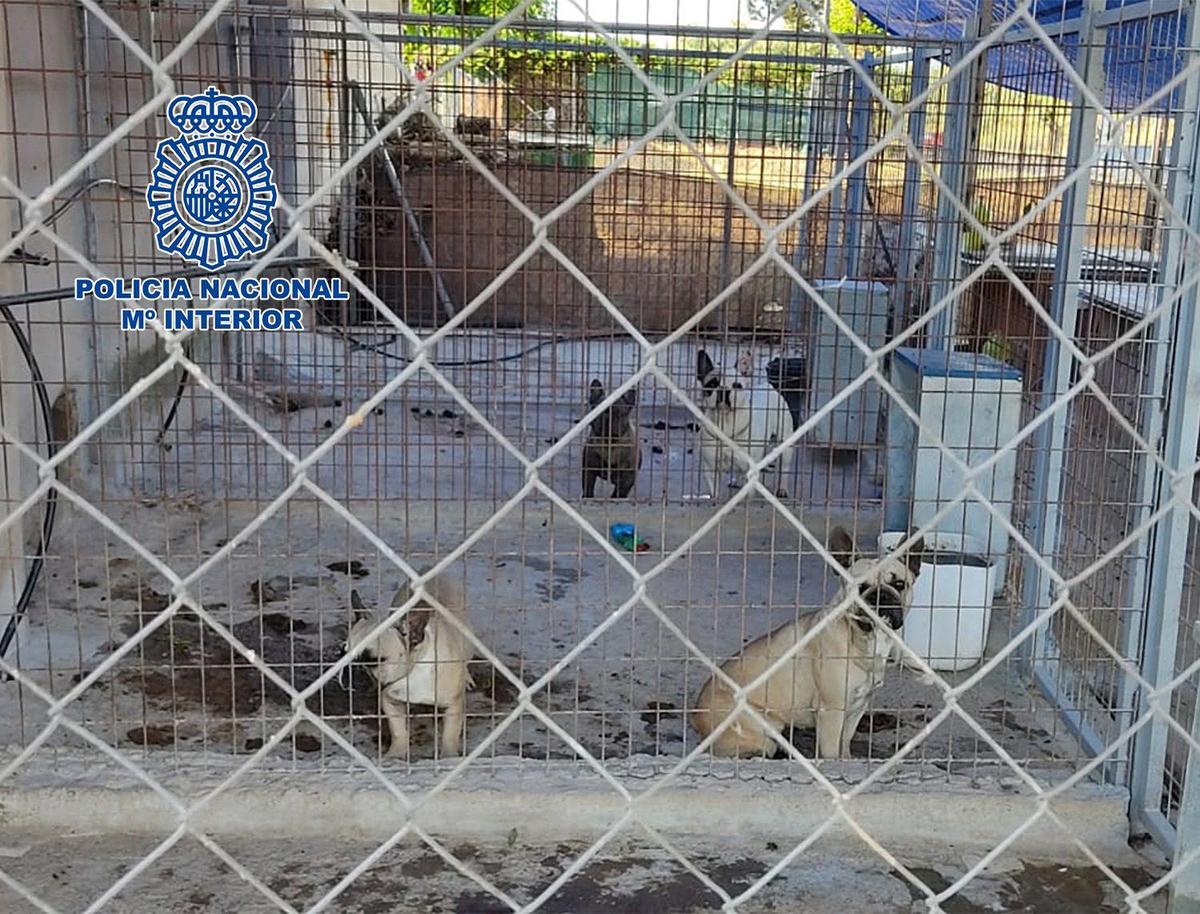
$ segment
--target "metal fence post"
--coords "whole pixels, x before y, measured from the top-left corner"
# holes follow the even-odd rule
[[[347,161],[351,153],[351,147],[354,141],[354,114],[349,69],[349,55],[346,34],[347,26],[344,20],[339,26],[340,73],[342,85],[338,98],[341,105],[339,147],[340,161]],[[339,228],[340,255],[347,260],[355,260],[358,255],[354,242],[355,232],[357,184],[356,175],[352,172],[343,179],[340,197]],[[343,311],[343,321],[349,324],[349,314]]]
[[[919,164],[911,155],[906,157],[904,183],[902,199],[898,259],[896,271],[896,294],[892,309],[903,319],[910,312],[914,278],[913,274],[917,260],[914,244],[916,223],[921,207],[921,190],[922,178]],[[915,48],[912,57],[910,98],[916,98],[928,88],[931,54],[926,48]],[[908,123],[908,133],[914,145],[919,148],[924,137],[927,108],[927,103],[910,112]],[[927,239],[923,239],[921,243],[924,248]]]
[[[90,148],[94,131],[92,122],[98,118],[94,109],[92,87],[92,62],[96,40],[92,29],[91,14],[81,7],[77,12],[78,39],[81,67],[76,80],[78,112],[78,128],[84,148]],[[94,333],[87,344],[91,361],[91,382],[81,394],[86,400],[85,415],[91,417],[98,415],[102,407],[102,374],[98,349],[100,344]],[[98,259],[98,228],[95,207],[90,195],[85,195],[81,201],[84,251],[94,263]],[[90,296],[83,305],[93,326],[98,326],[95,298]],[[96,178],[96,171],[90,167],[82,176],[89,183]]]
[[[804,170],[802,190],[802,200],[807,200],[811,195],[820,151],[818,147],[824,123],[824,106],[813,106],[815,78],[809,85],[807,114],[802,125],[804,138]],[[791,262],[799,275],[809,274],[810,244],[809,234],[813,214],[811,210],[796,224],[797,241]],[[790,286],[788,309],[788,331],[794,333],[804,330],[805,294],[799,285],[793,282]]]
[[[847,217],[844,184],[842,180],[833,184],[829,198],[828,218],[826,224],[824,277],[837,278],[844,276],[847,265],[842,241]],[[848,117],[840,110],[834,113],[830,158],[831,162],[831,175],[837,173],[844,162],[850,161],[849,150],[850,139]],[[837,75],[842,98],[849,98],[853,87],[853,71],[847,67]]]
[[[255,7],[249,21],[249,46],[250,92],[258,107],[257,135],[268,145],[276,183],[284,197],[290,201],[297,199],[296,144],[294,105],[294,70],[290,10],[284,5],[263,4]],[[277,211],[275,218],[277,232],[282,233],[287,228],[283,211]],[[296,248],[290,245],[287,254],[296,254]]]
[[[1174,677],[1183,583],[1191,517],[1185,506],[1177,503],[1153,532],[1146,601],[1142,674],[1157,689]],[[1176,321],[1172,335],[1172,364],[1165,413],[1164,463],[1175,472],[1195,463],[1200,432],[1200,360],[1195,355],[1200,349],[1200,320],[1195,312],[1200,303],[1194,286],[1175,305]],[[1168,728],[1165,722],[1156,718],[1134,738],[1131,789],[1131,817],[1159,840],[1171,842],[1173,827],[1161,808]],[[1200,135],[1197,131],[1197,108],[1200,101],[1200,86],[1195,75],[1186,81],[1177,125],[1176,160],[1169,196],[1179,212],[1186,212],[1190,228],[1200,227],[1200,203],[1197,199],[1195,172],[1200,156]],[[1181,231],[1164,231],[1163,296],[1189,277],[1188,257]],[[1154,506],[1163,506],[1177,497],[1170,480],[1160,471],[1156,483]],[[1194,13],[1188,25],[1189,48],[1200,34]],[[1171,324],[1166,317],[1159,323],[1165,338]],[[1200,792],[1194,776],[1186,789]],[[1191,498],[1190,483],[1184,497]],[[1193,830],[1192,842],[1200,838]]]
[[[732,239],[733,207],[732,199],[726,194],[725,198],[723,216],[721,257],[720,258],[720,288],[726,288],[731,283],[732,269],[731,245]],[[726,168],[726,180],[732,188],[736,186],[736,153],[739,105],[735,88],[730,96],[731,102]]]
[[[1200,845],[1200,757],[1193,751],[1189,753],[1178,819],[1178,838],[1176,846],[1175,861],[1177,865]],[[1200,914],[1200,859],[1178,871],[1171,884],[1171,890],[1168,906],[1168,914]],[[1194,705],[1190,733],[1193,740],[1200,743],[1200,701]],[[1200,643],[1200,622],[1190,635]]]
[[[946,88],[946,112],[943,120],[942,149],[939,173],[950,193],[938,193],[935,208],[935,241],[933,247],[934,257],[929,296],[930,307],[942,300],[958,280],[961,256],[961,216],[953,205],[952,199],[964,200],[966,147],[970,120],[968,110],[974,81],[971,75],[971,67],[967,67],[951,79]],[[948,348],[953,331],[956,306],[953,302],[930,321],[927,338],[931,348]],[[954,50],[948,66],[956,67],[966,51],[965,43],[959,43]],[[978,35],[978,19],[966,33]]]
[[[1072,406],[1057,411],[1033,436],[1033,481],[1026,535],[1040,557],[1053,559],[1058,553],[1064,470]],[[1067,339],[1076,340],[1078,311],[1091,174],[1090,167],[1063,194],[1049,314]],[[1054,663],[1060,653],[1049,622],[1035,633],[1024,652],[1034,681],[1057,707],[1067,725],[1091,753],[1100,753],[1107,742],[1086,719],[1077,699],[1062,695],[1061,664]],[[1081,13],[1078,67],[1087,85],[1099,97],[1104,98],[1106,29],[1097,26],[1096,17],[1103,9],[1103,3],[1091,0]],[[1039,408],[1049,410],[1071,386],[1074,361],[1065,355],[1058,334],[1050,333],[1044,349]],[[1097,120],[1096,110],[1077,92],[1069,128],[1066,167],[1072,169],[1095,143]],[[1023,589],[1024,625],[1052,603],[1049,581],[1043,568],[1030,556],[1023,561]]]
[[[1148,406],[1143,437],[1152,444],[1162,441],[1173,352],[1183,351],[1175,330],[1177,308],[1196,308],[1195,290],[1161,318],[1150,329],[1152,344],[1142,397]],[[1153,532],[1137,542],[1132,554],[1132,572],[1127,602],[1132,611],[1127,613],[1121,634],[1121,654],[1134,658],[1147,657],[1151,651],[1150,628],[1161,626],[1149,603],[1155,544]],[[1161,725],[1157,722],[1139,732],[1132,743],[1133,766],[1129,778],[1131,786],[1131,816],[1136,826],[1151,833],[1164,847],[1173,844],[1174,831],[1160,807],[1162,763],[1155,781],[1150,765],[1152,731]],[[1197,110],[1200,105],[1200,80],[1193,76],[1182,89],[1182,100],[1174,125],[1174,138],[1169,157],[1169,185],[1165,188],[1175,212],[1187,212],[1192,193],[1197,144]],[[1181,232],[1163,224],[1156,230],[1161,239],[1159,299],[1171,294],[1171,285],[1180,274],[1184,240]],[[1161,474],[1149,461],[1142,461],[1137,497],[1147,515],[1154,510]],[[1134,708],[1137,686],[1123,676],[1118,688],[1117,708]],[[1200,26],[1193,15],[1188,25],[1188,46],[1193,47],[1200,38]],[[1195,225],[1197,215],[1193,207],[1190,224]]]
[[[863,222],[867,217],[865,210],[866,188],[866,170],[868,166],[865,162],[849,176],[847,183],[845,243],[845,274],[856,278],[860,273]],[[871,105],[872,97],[861,79],[854,73],[853,78],[849,135],[848,161],[853,161],[866,151],[869,141]],[[864,69],[872,75],[877,62],[872,55],[866,54],[861,62]]]

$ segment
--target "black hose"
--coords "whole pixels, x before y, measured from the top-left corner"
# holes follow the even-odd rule
[[[50,487],[46,496],[41,536],[36,553],[31,564],[13,614],[0,637],[0,659],[4,656],[15,637],[18,625],[27,609],[41,574],[53,531],[57,504],[57,490]],[[52,459],[57,452],[57,445],[53,439],[52,410],[44,378],[35,354],[28,338],[8,305],[0,303],[0,314],[10,327],[22,352],[29,370],[36,397],[40,407],[47,440],[47,456]]]
[[[45,227],[52,226],[62,214],[74,204],[77,200],[97,187],[106,186],[113,186],[136,197],[145,193],[145,189],[138,189],[110,178],[95,178],[79,187],[60,202],[42,221],[41,225]]]
[[[191,377],[190,373],[185,367],[180,375],[173,399],[162,427],[156,436],[155,443],[162,445],[180,407],[186,388]],[[191,359],[190,338],[183,343],[183,353],[186,358]],[[169,445],[165,449],[170,450]]]
[[[11,329],[28,367],[37,400],[39,404],[46,433],[48,458],[53,458],[58,448],[52,438],[52,410],[44,378],[30,342],[11,309],[12,305],[60,300],[73,295],[73,286],[30,295],[0,296],[0,314]],[[57,505],[57,491],[51,488],[47,493],[40,541],[13,613],[0,636],[0,658],[4,657],[16,635],[17,627],[26,612],[39,579],[53,532]],[[182,375],[166,420],[158,436],[159,443],[163,440],[177,412],[190,374],[185,370]],[[245,265],[237,265],[236,269],[224,268],[218,271],[196,270],[183,270],[164,275],[164,277],[201,275],[246,270]],[[319,258],[306,257],[284,258],[278,265],[291,269],[293,266],[321,262]],[[76,192],[51,215],[56,219],[66,207],[85,192],[103,182],[96,181]],[[8,678],[0,674],[0,681]]]
[[[156,444],[162,446],[179,409],[191,375],[185,368],[181,374],[170,406],[162,427],[155,437]],[[307,266],[323,263],[323,259],[315,257],[304,258],[300,257],[278,258],[270,266],[278,266],[293,276],[297,275],[295,269],[296,264]],[[190,338],[183,342],[183,355],[191,359]],[[216,271],[205,271],[202,275],[216,275],[222,272],[237,272],[226,268]],[[271,232],[277,243],[279,239],[278,227],[272,222]],[[169,445],[165,449],[170,450]]]
[[[440,367],[467,367],[476,365],[495,364],[521,359],[543,348],[568,342],[589,339],[590,335],[557,336],[539,342],[519,351],[501,356],[484,357],[473,359],[453,361],[434,360],[434,364]],[[333,331],[349,344],[354,351],[369,351],[389,360],[407,363],[413,361],[410,357],[388,351],[385,347],[392,345],[397,341],[395,335],[385,342],[376,344],[364,342],[340,330]],[[604,333],[606,337],[614,334]]]
[[[873,196],[869,185],[864,185],[866,202],[874,216],[873,222],[877,238],[885,258],[886,265],[892,276],[894,281],[899,281],[898,270],[884,235],[880,221],[879,214],[875,207]]]
[[[493,356],[451,361],[431,360],[438,367],[444,368],[467,367],[480,365],[497,364],[521,359],[541,349],[566,343],[629,336],[623,331],[595,331],[595,332],[556,336],[538,342],[518,351],[500,356]],[[339,329],[331,327],[327,332],[331,332],[349,344],[353,351],[370,351],[386,359],[406,363],[413,361],[410,357],[388,351],[387,347],[396,344],[398,334],[393,334],[385,341],[378,343],[364,342]]]

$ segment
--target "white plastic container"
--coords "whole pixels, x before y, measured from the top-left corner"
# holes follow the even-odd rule
[[[926,554],[914,587],[912,604],[906,616],[902,632],[904,641],[935,670],[958,671],[974,666],[983,658],[987,642],[997,569],[996,559],[985,554],[979,541],[963,534],[934,533],[925,535]],[[880,538],[880,547],[891,550],[906,538],[906,533],[883,533]]]
[[[1015,496],[1017,449],[1008,447],[1021,430],[1024,390],[1021,372],[1005,363],[982,354],[900,347],[891,362],[891,380],[901,398],[919,415],[920,423],[913,423],[905,412],[894,405],[888,410],[887,487],[885,526],[893,530],[927,524],[950,501],[960,495],[967,483],[965,472],[941,450],[940,442],[969,467],[1002,452],[989,469],[974,477],[974,482],[992,508],[970,497],[946,513],[936,524],[938,532],[965,534],[982,543],[997,562],[996,590],[1005,584],[1010,537],[1000,518],[1011,519]]]

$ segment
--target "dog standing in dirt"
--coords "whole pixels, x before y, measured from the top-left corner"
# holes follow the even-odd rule
[[[783,396],[764,378],[747,389],[738,381],[726,382],[706,352],[702,349],[697,351],[697,377],[701,387],[701,407],[706,416],[728,437],[757,462],[793,432],[791,413]],[[745,463],[735,451],[701,425],[699,453],[708,494],[714,496],[724,474],[746,471]],[[783,472],[790,462],[786,450],[769,468],[775,475],[775,492],[778,497],[787,497],[782,482]],[[744,356],[739,362],[739,371],[751,371]]]
[[[474,685],[467,668],[474,648],[466,635],[428,602],[420,600],[394,625],[386,628],[362,649],[353,665],[367,670],[379,688],[381,708],[388,722],[391,736],[387,757],[406,757],[409,749],[408,705],[432,705],[441,716],[441,755],[460,755],[464,728],[466,691]],[[425,583],[427,593],[465,626],[467,621],[463,592],[455,581],[441,576]],[[347,638],[346,649],[349,653],[357,649],[382,619],[366,610],[355,591],[351,596],[355,617]],[[391,603],[392,610],[403,605],[413,596],[410,583],[399,588]]]
[[[817,756],[821,758],[849,757],[851,741],[896,645],[857,600],[790,657],[746,697],[748,702],[779,734],[792,725],[816,727]],[[900,630],[911,602],[913,585],[920,569],[923,538],[904,555],[886,554],[875,557],[857,556],[852,539],[842,528],[834,528],[828,549],[855,580],[853,584],[842,586],[830,606],[835,606],[847,598],[847,586],[855,587],[859,596],[891,630]],[[822,614],[811,614],[785,625],[745,646],[740,654],[720,667],[739,686],[752,682],[807,634]],[[738,757],[773,754],[778,745],[769,732],[747,714],[741,712],[711,745],[715,755]],[[729,686],[714,676],[701,689],[691,720],[702,738],[714,732],[733,711],[736,699]]]
[[[592,421],[588,438],[584,446],[582,462],[583,498],[594,498],[596,479],[604,479],[612,484],[614,498],[626,498],[633,489],[641,462],[637,429],[633,419],[633,411],[636,405],[636,389],[632,388]],[[604,387],[598,379],[592,379],[589,392],[589,407],[593,408],[605,398]]]

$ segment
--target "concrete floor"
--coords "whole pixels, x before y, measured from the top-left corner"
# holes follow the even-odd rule
[[[406,559],[426,566],[481,528],[524,483],[523,471],[426,376],[403,388],[317,465],[313,478]],[[335,658],[346,631],[351,588],[372,605],[386,605],[401,574],[342,517],[302,492],[198,580],[195,589],[207,609],[286,682],[305,687]],[[248,525],[289,481],[289,467],[210,398],[193,388],[164,448],[152,444],[158,403],[130,412],[121,434],[98,447],[104,468],[119,454],[138,495],[76,470],[75,485],[177,573],[188,574]],[[68,713],[113,746],[179,769],[255,752],[288,718],[288,701],[245,657],[184,612],[92,683]],[[633,584],[621,567],[546,498],[530,495],[476,542],[455,570],[466,583],[471,624],[481,641],[524,682],[532,682],[628,599]],[[595,757],[648,771],[670,767],[696,740],[684,717],[708,671],[645,606],[637,606],[570,664],[535,702]],[[718,660],[794,615],[823,606],[834,585],[811,546],[764,502],[739,507],[651,580],[648,593],[700,651]],[[169,603],[170,584],[114,534],[64,504],[43,580],[11,660],[51,694],[62,696]],[[543,474],[600,532],[616,521],[633,522],[652,548],[629,559],[647,573],[711,517],[714,504],[701,498],[690,416],[650,383],[642,388],[639,420],[644,462],[633,501],[582,503],[578,496],[579,438]],[[547,347],[522,360],[455,370],[454,382],[529,455],[543,452],[582,414],[588,378],[618,381],[636,366],[632,348],[606,342]],[[879,859],[818,845],[741,908],[748,911],[925,911],[923,895]],[[630,840],[607,849],[547,902],[547,911],[712,910],[718,898],[661,851]],[[6,833],[0,868],[58,907],[80,910],[149,849],[146,839],[117,835],[48,841]],[[1082,751],[1043,701],[1004,663],[965,697],[962,704],[1016,760],[1049,784],[1075,771]],[[301,454],[315,446],[397,366],[368,351],[336,354],[325,339],[309,353],[311,370],[292,385],[329,395],[318,405],[281,413],[250,397],[242,402],[278,439]],[[330,907],[340,911],[493,911],[498,903],[424,849],[407,845],[392,851]],[[873,540],[881,522],[875,451],[839,459],[823,448],[797,452],[790,502],[818,539],[837,521]],[[1015,859],[981,876],[945,910],[1117,911],[1119,897],[1088,869]],[[109,911],[258,911],[272,908],[190,838],[113,901]],[[352,841],[300,841],[222,837],[222,844],[297,908],[313,903],[372,848]],[[859,776],[896,751],[941,708],[939,694],[908,671],[892,669],[852,747]],[[1001,783],[1005,774],[994,754],[964,722],[952,718],[923,740],[896,773],[936,787],[952,776]],[[457,843],[453,850],[528,902],[586,845],[523,846]],[[787,849],[765,844],[708,846],[693,836],[684,851],[729,891],[742,891]],[[482,773],[515,757],[582,767],[571,748],[528,714],[509,727],[472,767]],[[345,692],[331,682],[311,705],[362,751],[374,757],[385,744],[370,691]],[[513,706],[516,689],[482,657],[472,667],[467,746],[476,745]],[[28,744],[45,725],[45,709],[27,688],[0,685],[0,734],[10,750]],[[262,763],[272,769],[346,764],[339,748],[303,724]],[[939,891],[967,864],[944,845],[904,862]],[[427,724],[417,723],[410,767],[389,765],[396,777],[441,769]],[[60,730],[29,764],[53,780],[56,746],[75,753],[81,741]],[[677,381],[688,390],[695,350],[689,343],[664,354]],[[999,650],[1013,631],[1010,606],[995,607],[988,652]],[[752,762],[742,777],[787,781],[796,771],[784,762]],[[23,912],[28,906],[0,882],[0,912]],[[1152,879],[1153,864],[1126,860],[1130,880]],[[709,344],[719,361],[732,365],[736,354]],[[812,734],[796,733],[797,745],[811,754]],[[446,358],[477,355],[479,340]]]
[[[314,467],[312,478],[403,556],[427,565],[488,523],[524,482],[524,471],[427,374],[412,379]],[[73,484],[177,572],[185,575],[250,523],[292,477],[286,463],[213,397],[192,386],[162,448],[153,443],[156,401],[148,398],[97,449],[101,466],[87,473],[74,466]],[[371,605],[387,605],[401,574],[345,520],[303,490],[197,584],[206,608],[289,683],[306,686],[334,659],[345,634],[352,587]],[[614,561],[546,498],[531,494],[474,544],[461,567],[477,636],[525,683],[533,680],[630,597],[631,581]],[[286,718],[286,697],[189,613],[180,615],[94,684],[73,709],[112,744],[227,754],[252,751]],[[649,593],[701,652],[721,661],[751,638],[824,603],[833,587],[821,560],[797,531],[762,501],[739,508],[653,579]],[[537,700],[539,705],[598,758],[675,757],[695,740],[683,716],[709,672],[649,610],[639,605],[563,670]],[[169,583],[105,528],[63,504],[45,574],[13,658],[52,693],[60,696],[169,602]],[[398,345],[356,350],[329,336],[265,334],[227,339],[252,352],[238,393],[245,408],[286,446],[303,455],[338,427],[347,413],[403,366],[382,353],[402,351]],[[544,477],[603,532],[615,521],[635,522],[652,549],[631,559],[646,572],[708,520],[714,504],[702,498],[690,417],[660,384],[642,382],[638,417],[644,464],[630,502],[579,499],[580,437],[545,468]],[[541,453],[583,413],[590,376],[612,385],[636,369],[639,353],[628,341],[590,340],[543,346],[512,360],[445,368],[452,381],[528,455]],[[872,542],[881,522],[876,453],[867,447],[856,458],[804,446],[796,450],[790,502],[819,539],[836,519]],[[965,703],[1018,761],[1071,771],[1080,750],[1040,700],[1002,666]],[[854,747],[859,758],[886,759],[941,708],[936,691],[897,669],[879,690]],[[951,719],[910,756],[915,763],[958,774],[995,756],[963,722]],[[331,683],[319,697],[318,707],[365,751],[379,752],[381,740],[373,694],[348,695]],[[516,689],[482,658],[471,670],[478,686],[470,697],[468,744],[479,739],[511,708]],[[540,723],[525,715],[488,753],[568,760],[575,754]],[[437,352],[446,363],[470,363],[528,347],[521,337],[472,333],[450,339]],[[41,708],[11,686],[0,690],[0,729],[22,746],[40,729]],[[668,347],[659,358],[684,391],[694,388],[695,342]],[[708,341],[703,344],[733,377],[742,348]],[[326,751],[319,735],[302,731],[286,749],[296,756]],[[998,605],[992,624],[993,650],[1004,644],[1011,629],[1008,608]],[[118,458],[139,497],[107,479]],[[419,729],[414,757],[432,754],[427,728]],[[291,412],[266,405],[273,396],[307,404]],[[750,361],[761,364],[779,352],[758,344]]]
[[[355,433],[338,444],[311,470],[311,478],[333,494],[364,499],[449,500],[501,503],[524,484],[524,467],[478,424],[431,374],[420,370],[377,406]],[[546,346],[552,337],[501,332],[457,334],[438,346],[437,359],[446,379],[528,458],[538,457],[561,439],[587,411],[589,382],[596,378],[610,391],[635,372],[645,357],[629,340],[574,340]],[[349,409],[369,399],[406,366],[403,344],[364,330],[360,336],[380,349],[348,349],[340,339],[317,334],[264,334],[260,344],[287,348],[277,352],[257,351],[240,373],[227,362],[205,366],[282,445],[301,455],[310,452],[339,428]],[[279,492],[292,478],[283,458],[214,398],[191,389],[161,448],[154,442],[175,389],[170,384],[125,417],[126,428],[105,445],[128,466],[129,480],[140,490],[156,495],[188,493],[245,500]],[[695,417],[664,384],[651,377],[639,382],[637,414],[643,459],[633,498],[649,503],[676,502],[704,495],[692,447],[696,444]],[[879,504],[879,450],[871,436],[857,445],[859,460],[831,457],[830,451],[800,449],[788,488],[798,504],[855,507]],[[731,381],[752,384],[738,373],[737,362],[747,352],[758,371],[781,351],[772,345],[705,340],[677,343],[658,354],[658,362],[681,390],[699,400],[695,364],[697,345],[702,345]],[[583,432],[541,470],[541,477],[572,501],[579,498]],[[853,397],[838,408],[841,415],[853,413],[857,402]],[[306,407],[289,411],[276,408],[282,400]],[[249,337],[235,342],[252,350],[258,343]]]
[[[676,914],[720,910],[721,899],[659,846],[631,838],[617,839],[599,852],[583,870],[555,890],[538,910],[552,914],[636,914],[661,911]],[[737,909],[743,912],[917,914],[928,910],[926,894],[887,862],[867,852],[831,851],[818,844],[801,855]],[[57,911],[82,911],[157,845],[160,839],[113,836],[41,840],[6,833],[0,852],[0,869]],[[331,901],[327,910],[357,914],[497,914],[511,909],[413,838],[393,847]],[[946,914],[1005,911],[1032,914],[1106,914],[1127,910],[1121,890],[1093,867],[1001,858],[941,905]],[[119,914],[209,914],[274,912],[279,909],[196,840],[184,838],[123,889],[103,910]],[[336,887],[350,870],[378,846],[369,843],[272,840],[268,837],[253,840],[224,838],[218,844],[294,910],[306,910]],[[579,842],[530,847],[513,833],[511,840],[500,844],[450,843],[446,850],[522,905],[537,899],[588,846]],[[713,845],[694,840],[678,847],[691,863],[733,897],[743,893],[790,849],[771,843]],[[975,861],[944,854],[940,857],[903,856],[900,862],[929,889],[940,893]],[[1161,860],[1133,857],[1114,871],[1136,891],[1162,875]],[[32,914],[39,909],[0,882],[0,909],[8,914]],[[1141,903],[1149,914],[1165,911],[1165,890]]]
[[[346,630],[350,589],[357,589],[369,606],[389,601],[401,574],[328,509],[310,499],[293,503],[197,582],[205,607],[286,681],[305,687],[336,658]],[[188,612],[158,629],[85,691],[71,713],[115,746],[226,755],[256,750],[289,716],[287,698],[241,655]],[[535,679],[631,597],[632,580],[562,512],[543,502],[522,505],[475,545],[455,571],[465,577],[471,623],[480,640],[525,683]],[[818,555],[767,504],[739,508],[650,581],[649,594],[701,652],[719,660],[735,653],[743,642],[823,604],[834,588]],[[638,605],[573,660],[535,700],[540,708],[598,758],[676,758],[696,743],[684,716],[709,671],[646,607]],[[168,603],[169,584],[130,551],[73,509],[61,512],[56,542],[61,556],[48,563],[44,585],[14,655],[24,672],[57,696],[64,694]],[[1041,700],[1003,663],[964,698],[964,705],[1020,763],[1062,776],[1074,770],[1081,750]],[[192,570],[262,507],[242,502],[163,501],[109,507],[110,514],[181,574]],[[938,693],[910,671],[891,669],[853,746],[857,758],[887,759],[942,707]],[[486,515],[486,508],[423,510],[425,506],[389,502],[370,505],[372,527],[414,563],[426,564],[458,543]],[[614,520],[633,521],[653,548],[633,561],[648,572],[711,515],[704,505],[669,511],[597,501],[586,515],[602,531]],[[952,717],[929,735],[904,764],[958,775],[998,763],[995,755],[963,721]],[[374,693],[367,687],[348,694],[331,681],[311,704],[369,755],[382,751]],[[482,657],[471,668],[477,685],[468,698],[468,747],[481,740],[513,706],[517,690]],[[503,757],[573,760],[575,752],[532,716],[524,714],[489,748],[481,764]],[[0,729],[22,746],[39,731],[45,712],[27,691],[11,684],[0,689]],[[276,753],[278,761],[338,751],[304,724]],[[427,723],[419,721],[411,758],[428,760],[436,753]],[[1011,627],[1003,608],[992,616],[993,650],[1005,644]],[[815,513],[804,520],[823,538],[830,516]],[[797,745],[812,753],[811,733],[797,732]],[[50,745],[79,743],[61,732]]]

